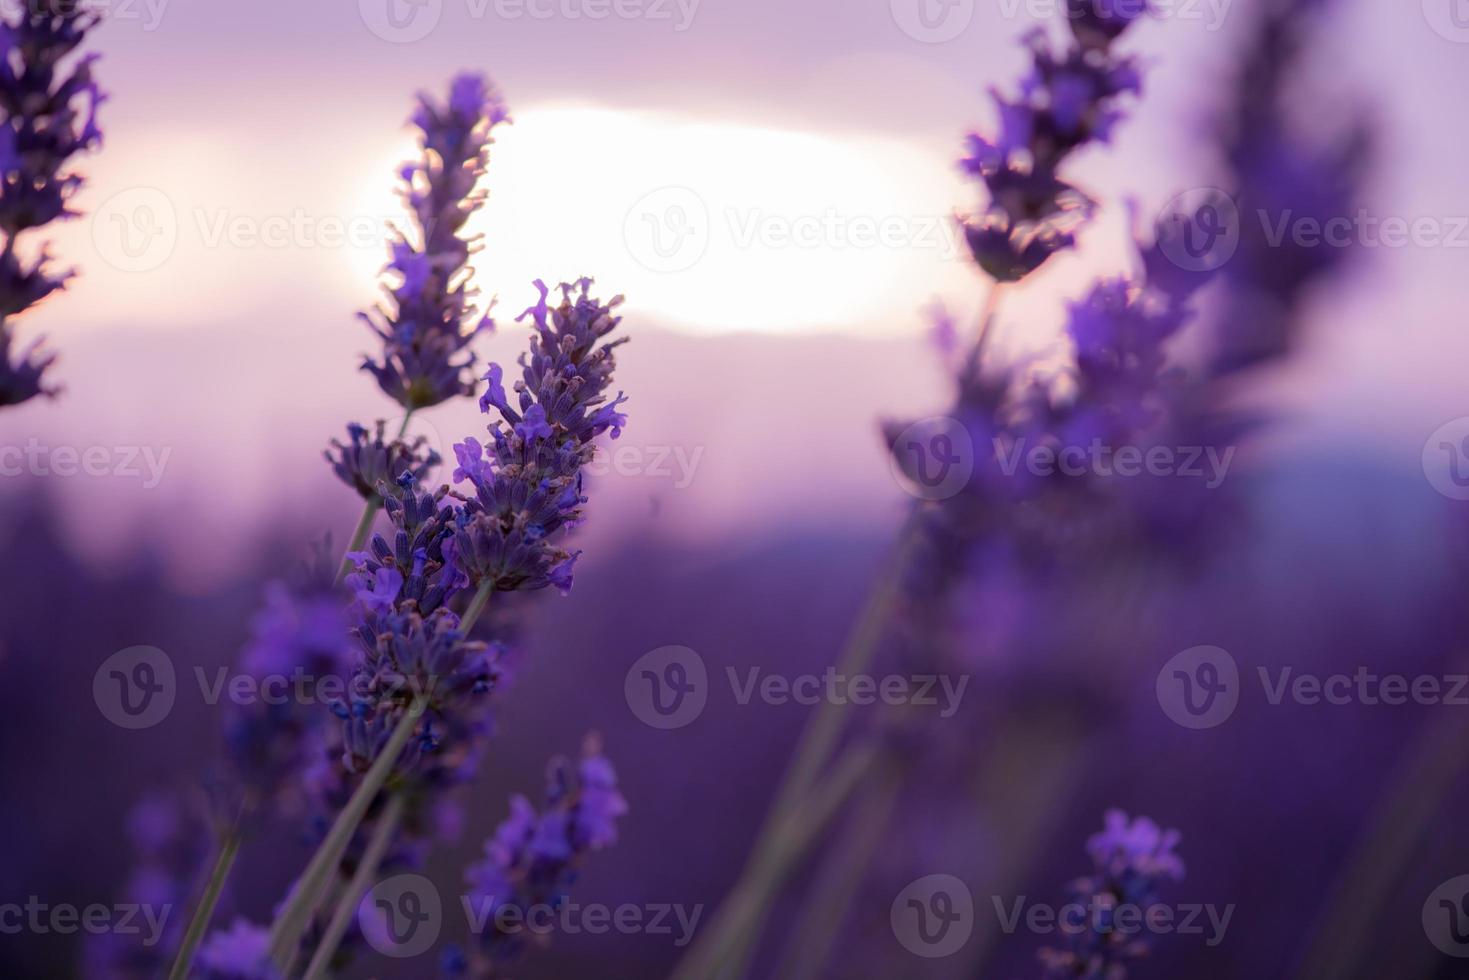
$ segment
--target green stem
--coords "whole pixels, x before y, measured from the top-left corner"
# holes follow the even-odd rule
[[[350,882],[337,903],[330,921],[304,975],[304,980],[319,980],[326,975],[330,963],[363,897],[375,881],[379,867],[396,831],[404,810],[404,801],[402,795],[394,794],[389,800],[378,820],[363,856]]]
[[[185,934],[169,975],[169,980],[185,980],[189,973],[195,953],[208,928],[209,924],[239,851],[241,836],[238,828],[233,828],[223,839],[219,853],[205,889]]]
[[[427,705],[426,695],[419,695],[408,709],[310,861],[271,930],[270,956],[278,968],[285,968],[299,945],[307,927],[356,831],[374,800],[387,781],[399,756],[412,734]]]
[[[801,921],[790,934],[784,954],[775,974],[788,980],[814,980],[819,976],[852,900],[861,884],[873,854],[890,819],[903,782],[896,766],[888,764],[856,805],[856,811],[837,843],[824,857],[811,890],[802,903],[804,911]]]
[[[492,579],[481,584],[465,613],[461,621],[460,631],[467,635],[475,624],[485,608],[494,590],[494,583]]]
[[[741,976],[748,941],[764,921],[770,899],[787,878],[797,859],[840,810],[877,759],[880,751],[875,739],[847,752],[835,770],[810,792],[805,806],[773,830],[760,863],[744,875],[724,904],[712,928],[681,961],[674,975],[675,980],[714,980],[717,976]]]

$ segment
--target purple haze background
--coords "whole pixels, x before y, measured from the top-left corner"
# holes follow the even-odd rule
[[[1282,417],[1264,444],[1237,463],[1249,517],[1211,551],[1203,578],[1178,573],[1110,631],[1095,635],[1056,609],[1009,610],[1027,626],[1006,651],[976,667],[983,717],[934,750],[931,775],[894,829],[852,914],[853,933],[875,938],[832,976],[1027,976],[1040,937],[999,936],[986,963],[916,962],[890,937],[886,907],[906,879],[937,871],[989,882],[1017,849],[1030,858],[1006,892],[1054,902],[1084,865],[1081,843],[1112,804],[1182,829],[1189,874],[1177,898],[1238,905],[1224,944],[1164,940],[1136,976],[1261,977],[1287,973],[1383,790],[1409,763],[1434,710],[1246,706],[1222,729],[1185,733],[1158,711],[1152,680],[1169,655],[1200,642],[1227,647],[1245,668],[1451,672],[1462,657],[1462,516],[1425,480],[1419,456],[1431,431],[1469,410],[1463,387],[1464,250],[1377,249],[1315,299],[1303,352],[1249,394]],[[0,616],[0,662],[13,684],[0,725],[5,901],[33,894],[77,904],[117,900],[130,863],[123,832],[127,809],[143,792],[186,786],[212,757],[216,717],[195,697],[149,732],[120,732],[97,712],[89,694],[95,667],[116,649],[148,643],[205,670],[232,662],[265,579],[284,573],[323,530],[345,538],[356,510],[317,455],[345,419],[390,415],[355,362],[367,339],[350,315],[374,296],[352,249],[186,247],[156,270],[131,274],[108,265],[85,217],[57,239],[84,276],[22,328],[51,334],[67,395],[0,414],[0,445],[155,446],[172,452],[158,487],[116,478],[6,478],[0,524],[6,567]],[[711,665],[800,672],[831,664],[904,510],[878,435],[877,421],[943,409],[943,375],[920,340],[920,307],[939,289],[972,304],[980,285],[936,263],[890,291],[872,315],[782,329],[778,302],[761,328],[710,333],[678,303],[648,309],[630,288],[621,385],[634,396],[627,446],[703,453],[692,480],[610,474],[595,481],[575,593],[528,602],[521,663],[461,846],[434,855],[433,878],[450,882],[503,812],[507,792],[536,787],[545,757],[601,729],[632,807],[619,846],[588,864],[578,901],[715,903],[735,873],[806,716],[799,706],[736,705],[726,690],[689,729],[661,733],[637,722],[621,695],[627,667],[658,645],[689,645]],[[178,0],[152,30],[117,20],[99,32],[109,144],[90,165],[84,211],[157,178],[178,202],[259,217],[330,199],[346,173],[387,187],[409,95],[466,66],[491,71],[517,111],[568,104],[900,144],[941,163],[957,156],[962,128],[984,117],[982,87],[1013,76],[1026,17],[982,4],[966,33],[946,44],[920,45],[897,29],[887,3],[704,1],[687,32],[648,22],[478,19],[453,1],[428,39],[391,45],[369,32],[352,3],[207,5]],[[1451,100],[1464,87],[1469,49],[1436,35],[1415,5],[1343,4],[1315,66],[1337,91],[1368,95],[1384,130],[1368,203],[1378,215],[1468,214],[1460,172],[1466,146]],[[1155,208],[1205,168],[1199,121],[1217,99],[1251,6],[1239,0],[1218,32],[1167,21],[1146,24],[1135,44],[1155,59],[1149,94],[1110,151],[1088,157],[1078,171],[1100,198],[1134,195]],[[1453,976],[1421,934],[1422,896],[1469,865],[1455,816],[1467,800],[1456,785],[1385,896],[1357,976]],[[997,726],[1029,721],[1041,732],[1064,730],[1077,746],[1058,776],[1067,790],[1020,835],[1021,784],[957,785],[951,759],[982,759]],[[560,937],[524,976],[660,976],[676,952],[655,936]],[[1027,294],[1064,292],[1120,261],[1115,213]],[[76,936],[0,939],[0,975],[71,976]],[[259,915],[305,856],[304,850],[253,859],[229,902]],[[1004,315],[1006,346],[1044,350],[1059,326],[1059,305],[1029,294]],[[503,362],[522,344],[510,316],[528,304],[528,284],[480,274],[501,297],[501,331],[479,350]],[[447,443],[481,430],[467,406],[428,414]],[[583,167],[594,184],[601,154],[636,155],[636,146],[590,147]],[[542,216],[574,236],[573,214]],[[776,936],[793,910],[773,909]]]

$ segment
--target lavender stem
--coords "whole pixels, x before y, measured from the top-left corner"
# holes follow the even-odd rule
[[[220,851],[206,887],[183,939],[169,975],[169,980],[184,980],[188,977],[195,953],[206,931],[237,857],[242,837],[237,829],[232,829],[222,842]]]
[[[413,701],[312,858],[271,930],[270,954],[272,961],[282,968],[288,964],[329,884],[335,870],[372,803],[387,780],[427,706],[427,697],[421,694]]]
[[[375,879],[383,857],[391,842],[403,814],[404,804],[402,795],[394,794],[388,801],[352,879],[337,903],[330,921],[304,975],[303,980],[318,980],[327,974],[328,967],[363,897]]]

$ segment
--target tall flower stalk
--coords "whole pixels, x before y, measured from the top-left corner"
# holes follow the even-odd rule
[[[91,74],[96,55],[74,56],[101,16],[79,4],[24,3],[8,7],[0,17],[0,105],[5,117],[0,126],[0,288],[0,407],[21,404],[39,395],[54,397],[60,390],[45,377],[57,355],[44,351],[40,338],[18,347],[14,319],[64,287],[75,272],[55,269],[47,246],[30,247],[31,236],[51,223],[77,216],[70,202],[85,181],[73,168],[74,158],[101,145],[96,111],[104,98]]]
[[[423,96],[415,118],[423,156],[399,172],[416,231],[394,239],[387,301],[363,316],[383,345],[363,366],[406,413],[398,435],[354,423],[324,454],[337,477],[364,500],[364,513],[340,570],[321,569],[307,590],[274,587],[242,665],[245,670],[345,677],[347,694],[328,713],[249,708],[230,713],[225,808],[236,814],[174,966],[174,975],[292,976],[302,967],[313,978],[336,968],[357,904],[385,860],[422,859],[425,829],[452,789],[472,777],[493,727],[488,703],[498,684],[503,647],[472,638],[493,594],[555,587],[569,591],[575,557],[560,540],[583,519],[582,470],[599,435],[618,435],[626,420],[608,389],[615,366],[618,297],[605,305],[591,296],[591,279],[562,286],[558,304],[540,282],[541,301],[523,315],[534,327],[512,404],[500,365],[489,365],[481,410],[496,415],[487,447],[470,438],[455,448],[463,494],[428,483],[440,459],[421,441],[404,437],[412,413],[477,391],[471,340],[493,324],[475,310],[469,260],[478,244],[461,231],[485,198],[478,188],[494,127],[508,118],[501,98],[483,76],[458,75],[443,105]],[[291,812],[313,812],[320,842],[268,929],[240,919],[226,932],[206,933],[251,816],[283,807],[288,796]],[[625,810],[605,759],[584,760],[574,797],[583,809],[601,799],[612,817]],[[385,510],[390,529],[374,535],[375,519]],[[600,831],[592,850],[611,842],[610,832]]]
[[[970,133],[961,169],[984,191],[981,210],[959,220],[974,263],[991,282],[983,313],[960,367],[955,416],[976,428],[974,443],[980,446],[1010,393],[1010,383],[986,372],[984,352],[997,320],[1004,291],[1035,273],[1054,255],[1075,245],[1077,233],[1095,210],[1095,201],[1064,178],[1062,171],[1074,153],[1088,144],[1108,142],[1123,114],[1123,101],[1141,92],[1141,74],[1136,59],[1118,53],[1111,44],[1146,10],[1140,5],[1130,14],[1072,16],[1072,39],[1058,51],[1042,29],[1024,36],[1032,67],[1012,94],[991,90],[1000,125],[993,134]],[[770,902],[824,825],[859,787],[867,770],[888,756],[882,730],[841,747],[848,719],[841,705],[823,702],[804,732],[750,858],[715,920],[686,955],[675,975],[678,980],[741,976],[759,938]],[[891,639],[893,625],[914,602],[941,606],[960,573],[973,530],[949,515],[963,503],[951,507],[919,506],[909,515],[886,569],[846,642],[836,670],[846,676],[865,671]],[[886,778],[875,781],[895,793],[900,782]]]

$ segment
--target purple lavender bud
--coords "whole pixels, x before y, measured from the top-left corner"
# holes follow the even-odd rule
[[[987,211],[979,218],[962,220],[967,242],[978,265],[998,282],[1016,282],[1038,269],[1053,253],[1074,245],[1074,230],[1091,215],[1092,201],[1057,174],[1071,153],[1092,142],[1106,142],[1122,115],[1116,104],[1124,96],[1141,92],[1141,76],[1135,59],[1115,56],[1105,48],[1074,46],[1057,56],[1041,28],[1022,39],[1031,55],[1032,69],[1019,85],[1019,97],[1013,100],[992,89],[990,93],[999,113],[999,134],[994,140],[973,132],[967,137],[968,155],[959,163],[962,170],[985,186]]]
[[[1074,245],[1074,235],[1052,227],[1029,224],[1012,229],[1004,215],[992,214],[976,222],[961,220],[966,242],[976,263],[998,282],[1016,282],[1038,269],[1053,255]]]
[[[208,936],[198,950],[194,965],[200,980],[277,980],[282,976],[271,964],[269,956],[269,929],[252,923],[244,919],[236,919],[228,930],[216,930]]]
[[[48,367],[56,360],[56,354],[42,350],[42,340],[36,340],[20,351],[13,363],[11,357],[12,333],[0,325],[0,407],[20,404],[38,395],[53,397],[59,392],[58,388],[45,383],[43,376]],[[0,265],[0,275],[4,275],[4,268]],[[0,284],[0,296],[5,288]]]
[[[1116,926],[1114,915],[1121,905],[1144,911],[1158,902],[1158,890],[1165,880],[1182,880],[1185,869],[1182,861],[1173,851],[1181,836],[1174,830],[1165,831],[1145,816],[1130,821],[1122,811],[1112,810],[1105,815],[1105,829],[1088,840],[1086,848],[1094,863],[1094,873],[1071,883],[1071,921],[1066,924],[1066,948],[1041,950],[1040,958],[1048,977],[1090,980],[1124,980],[1128,963],[1146,954],[1149,943]]]
[[[20,256],[16,240],[21,234],[74,215],[68,204],[84,179],[69,168],[72,157],[99,146],[102,137],[96,121],[97,108],[104,99],[90,72],[95,56],[80,57],[67,71],[62,66],[101,18],[72,3],[18,4],[18,13],[6,12],[0,20],[0,106],[5,120],[0,125],[0,232],[5,236],[0,255],[0,407],[22,403],[38,395],[54,396],[57,389],[44,383],[42,377],[55,358],[39,352],[39,342],[32,342],[11,362],[12,328],[7,321],[63,287],[73,273],[51,269],[49,251],[43,246],[29,263]]]
[[[526,949],[526,933],[499,931],[495,911],[506,905],[517,905],[523,911],[537,905],[557,905],[563,901],[580,865],[587,855],[611,845],[616,839],[616,821],[629,810],[618,788],[615,770],[602,753],[599,738],[588,735],[576,766],[564,759],[553,760],[548,768],[545,810],[539,814],[524,796],[512,796],[510,813],[484,845],[485,858],[467,867],[468,899],[477,911],[487,913],[492,927],[480,936],[479,962],[455,962],[461,974],[516,960]]]
[[[617,407],[626,399],[620,394],[609,402],[607,393],[615,366],[614,350],[625,340],[605,341],[621,320],[612,314],[621,296],[604,305],[590,296],[591,279],[561,285],[562,301],[554,310],[548,303],[549,289],[538,280],[541,301],[521,316],[533,318],[534,330],[529,353],[521,358],[522,378],[515,383],[516,406],[504,390],[502,367],[490,364],[481,410],[495,409],[502,419],[491,427],[492,445],[487,450],[472,439],[454,448],[460,463],[454,478],[471,482],[474,492],[457,516],[453,542],[457,567],[476,585],[491,581],[497,591],[531,590],[552,586],[569,592],[576,555],[551,543],[556,534],[581,521],[581,469],[591,458],[593,440],[609,430],[616,439],[627,418]]]
[[[375,377],[382,390],[410,411],[435,405],[455,396],[474,393],[474,357],[468,346],[479,331],[492,329],[492,320],[476,311],[468,261],[478,247],[474,239],[460,236],[469,218],[483,206],[487,194],[475,188],[487,166],[494,127],[510,119],[502,100],[487,78],[465,73],[453,79],[448,100],[442,105],[423,95],[411,121],[421,132],[422,158],[401,168],[402,194],[413,214],[416,238],[401,234],[392,244],[389,268],[400,281],[388,290],[390,300],[361,316],[384,343],[381,360],[366,359],[363,367]]]
[[[339,479],[366,500],[376,497],[379,482],[394,483],[406,473],[421,481],[442,461],[437,452],[427,448],[427,439],[421,435],[410,442],[401,439],[387,440],[385,436],[386,423],[379,419],[372,433],[357,423],[348,424],[348,444],[334,438],[324,456]]]

